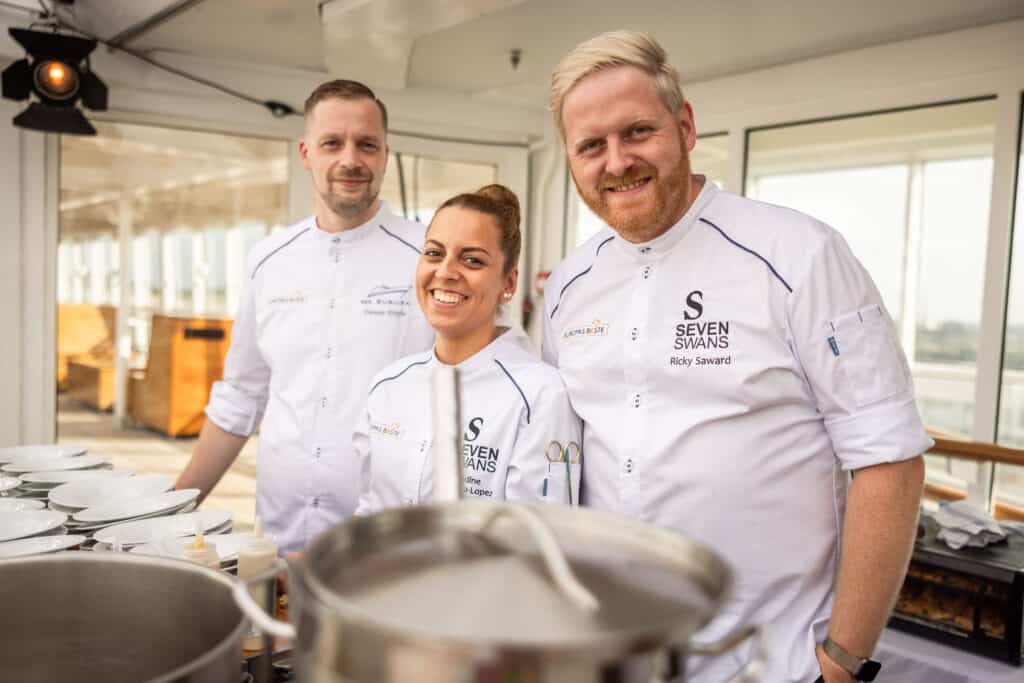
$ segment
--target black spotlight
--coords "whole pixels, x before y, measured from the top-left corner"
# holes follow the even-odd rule
[[[24,100],[34,94],[37,100],[30,103],[28,108],[13,119],[14,125],[39,131],[83,135],[95,135],[96,131],[76,106],[77,101],[90,110],[102,111],[107,109],[107,86],[88,68],[87,57],[97,45],[96,41],[69,35],[11,28],[9,33],[25,49],[29,56],[10,65],[2,74],[2,94],[5,99]]]

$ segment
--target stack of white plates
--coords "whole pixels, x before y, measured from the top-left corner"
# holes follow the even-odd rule
[[[92,469],[37,472],[22,474],[18,477],[21,481],[20,485],[13,493],[18,496],[46,500],[51,489],[68,482],[85,480],[118,478],[133,475],[131,471],[100,468]]]
[[[18,498],[0,498],[0,513],[7,512],[17,512],[29,510],[41,510],[45,508],[44,504],[41,500]]]
[[[198,525],[206,535],[226,533],[230,531],[233,517],[231,512],[219,510],[200,510],[194,512],[137,520],[110,526],[97,530],[93,536],[96,542],[95,550],[109,550],[118,542],[126,550],[142,544],[163,542],[166,538],[193,536]]]
[[[252,533],[226,533],[206,536],[206,542],[214,545],[221,562],[221,569],[228,571],[237,569],[239,551],[243,542],[252,537]],[[184,547],[194,542],[193,537],[184,537],[176,536],[132,547],[131,552],[150,555],[178,558],[184,558]]]
[[[62,455],[54,457],[30,456],[13,460],[1,467],[2,471],[9,474],[19,474],[38,472],[81,470],[86,470],[101,467],[110,467],[111,460],[110,456],[94,455],[82,455],[74,456]]]
[[[53,535],[66,533],[64,525],[67,520],[66,514],[50,510],[23,510],[19,511],[0,512],[0,542],[10,541],[44,535]]]
[[[57,486],[48,492],[49,508],[71,514],[86,509],[135,498],[151,496],[169,491],[173,488],[173,479],[163,475],[145,475],[129,477],[97,477],[74,480]]]
[[[0,560],[31,555],[50,553],[73,548],[79,546],[88,539],[83,535],[60,535],[58,536],[40,536],[4,542],[0,542]]]
[[[18,477],[7,475],[0,475],[0,497],[14,496],[18,495],[18,490],[22,485],[22,480]]]
[[[9,463],[18,460],[33,459],[49,459],[68,456],[77,456],[85,454],[88,450],[86,446],[66,444],[47,444],[41,445],[20,446],[0,448],[0,463]]]
[[[154,495],[143,496],[111,501],[75,512],[67,526],[77,532],[94,531],[98,529],[123,522],[172,515],[193,509],[200,493],[199,489],[182,489]]]

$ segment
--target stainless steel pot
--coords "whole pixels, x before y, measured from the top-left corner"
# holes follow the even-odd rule
[[[185,561],[112,553],[69,552],[57,554],[0,561],[0,679],[13,682],[44,681],[51,683],[101,681],[105,683],[172,682],[205,683],[234,683],[241,678],[241,640],[247,624],[232,598],[233,579],[223,574]]]
[[[691,648],[690,637],[710,621],[729,594],[732,573],[714,553],[674,533],[596,510],[475,500],[396,509],[342,523],[319,538],[308,551],[303,562],[290,563],[290,607],[295,626],[265,619],[240,583],[235,596],[258,625],[275,634],[294,638],[296,671],[304,683],[384,683],[415,680],[458,683],[499,680],[550,683],[682,679],[681,664],[687,654],[719,654],[757,631],[749,628],[709,647]]]

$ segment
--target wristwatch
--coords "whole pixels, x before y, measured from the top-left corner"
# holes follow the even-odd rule
[[[848,652],[833,641],[831,637],[827,637],[822,646],[826,655],[858,681],[874,681],[881,668],[881,664],[876,660],[861,658]]]

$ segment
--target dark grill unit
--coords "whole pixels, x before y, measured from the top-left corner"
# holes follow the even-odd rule
[[[894,628],[974,653],[1021,665],[1024,642],[1022,627],[1024,620],[1024,538],[1012,534],[1007,542],[980,548],[953,550],[935,538],[939,527],[929,518],[922,518],[924,534],[915,545],[910,568],[889,624]]]

